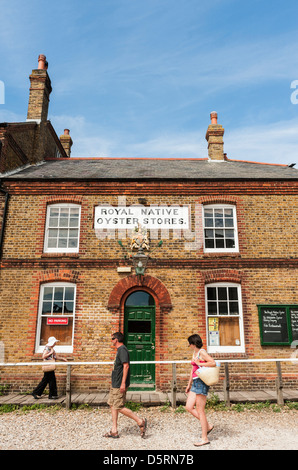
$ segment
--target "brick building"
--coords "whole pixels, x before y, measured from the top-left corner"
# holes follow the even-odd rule
[[[133,360],[158,361],[189,359],[187,336],[198,331],[206,348],[217,359],[287,358],[291,355],[293,343],[298,340],[297,253],[298,171],[293,167],[257,163],[228,159],[223,148],[224,129],[217,122],[217,113],[211,113],[211,123],[207,129],[208,158],[186,159],[122,158],[70,158],[72,142],[68,129],[59,139],[47,117],[51,85],[44,56],[39,56],[39,69],[32,70],[27,122],[0,124],[0,169],[1,173],[0,208],[1,225],[0,314],[0,340],[5,346],[5,362],[37,361],[49,336],[53,335],[61,339],[57,351],[74,361],[111,361],[115,357],[110,342],[112,332],[122,329]],[[273,386],[276,374],[275,364],[266,364],[233,366],[231,377],[235,388]],[[72,386],[78,390],[108,389],[111,367],[75,366],[72,376]],[[132,383],[163,390],[169,387],[171,376],[169,365],[146,364],[132,367]],[[28,389],[40,376],[40,371],[14,368],[1,371],[1,380],[15,390]],[[288,363],[282,377],[288,388],[297,386],[297,366]],[[177,376],[179,390],[185,386],[189,371],[181,364]],[[64,372],[57,376],[63,384]]]

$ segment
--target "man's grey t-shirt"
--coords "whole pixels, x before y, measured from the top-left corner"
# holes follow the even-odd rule
[[[115,357],[114,365],[114,369],[112,372],[112,388],[120,388],[123,376],[123,363],[128,363],[128,365],[130,361],[129,357],[129,353],[125,345],[121,345],[117,350],[116,359]],[[130,384],[130,368],[129,368],[126,380],[126,389]]]

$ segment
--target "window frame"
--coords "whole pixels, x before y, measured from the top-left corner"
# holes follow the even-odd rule
[[[243,316],[242,301],[241,284],[237,283],[227,282],[217,282],[205,284],[205,307],[206,327],[206,331],[207,351],[210,353],[245,353],[244,327],[244,321]],[[209,346],[209,330],[208,319],[209,317],[224,318],[239,318],[240,345],[230,346]],[[237,287],[238,303],[238,315],[208,315],[208,307],[207,288],[210,287]]]
[[[58,353],[73,353],[74,331],[75,324],[76,304],[76,284],[69,282],[53,282],[49,283],[44,283],[40,285],[39,303],[38,310],[38,315],[36,332],[35,349],[35,353],[42,353],[46,345],[40,345],[40,339],[42,322],[42,318],[47,317],[59,317],[64,318],[69,317],[73,319],[72,332],[72,344],[65,346],[59,346],[59,342],[55,347],[55,351]],[[73,310],[72,315],[58,314],[42,315],[42,310],[44,295],[44,289],[47,287],[74,287]]]
[[[220,204],[216,203],[217,204],[203,204],[202,209],[203,234],[203,249],[204,253],[238,253],[239,251],[238,231],[237,222],[237,212],[235,204],[230,204],[224,203]],[[217,209],[215,208],[222,209],[233,209],[233,228],[234,232],[235,248],[206,248],[205,245],[206,238],[205,237],[205,229],[210,229],[214,230],[216,228],[205,227],[205,209]]]
[[[47,205],[46,220],[45,226],[44,247],[44,253],[78,253],[80,244],[80,235],[81,213],[81,205],[73,203],[56,203]],[[70,248],[66,247],[61,248],[57,247],[54,248],[48,247],[49,235],[50,226],[49,228],[50,212],[51,208],[59,208],[69,208],[67,209],[75,208],[79,209],[78,225],[77,230],[78,228],[77,243],[77,247]],[[66,230],[70,230],[67,227]]]

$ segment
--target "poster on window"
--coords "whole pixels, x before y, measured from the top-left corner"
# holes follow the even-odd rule
[[[209,346],[218,346],[220,345],[219,332],[220,331],[209,331]]]

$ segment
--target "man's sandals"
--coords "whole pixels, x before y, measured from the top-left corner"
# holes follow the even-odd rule
[[[145,435],[147,428],[147,419],[145,418],[144,417],[143,422],[139,427],[141,432],[141,437],[144,438],[145,436]]]
[[[148,419],[144,418],[142,424],[140,425],[139,426],[141,433],[141,437],[144,439],[147,428],[147,420]],[[118,433],[119,432],[113,433],[112,431],[105,433],[103,437],[112,438],[118,438],[120,437]]]
[[[118,432],[114,433],[111,431],[109,432],[106,433],[106,435],[105,433],[103,437],[114,438],[119,438],[119,436]]]

